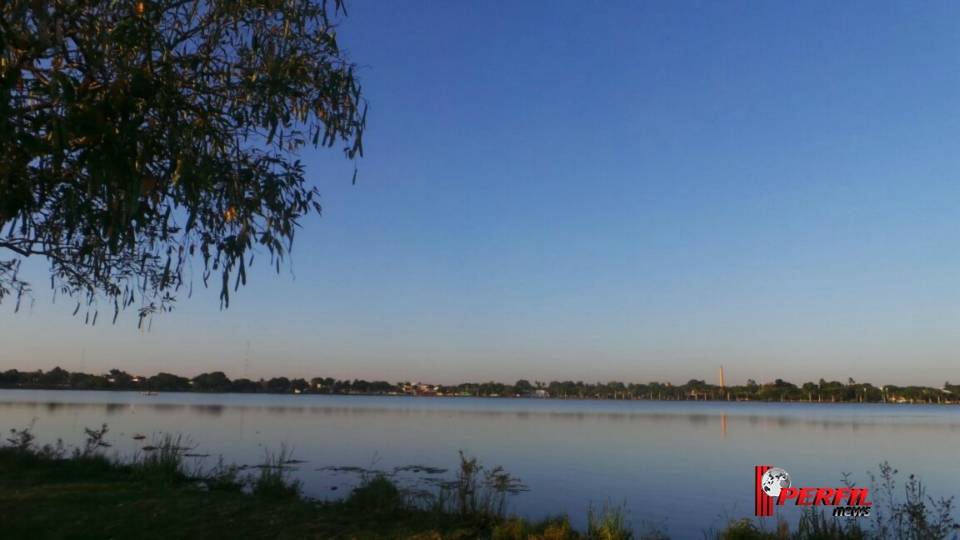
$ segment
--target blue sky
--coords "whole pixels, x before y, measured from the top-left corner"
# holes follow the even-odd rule
[[[214,290],[203,291],[153,321],[150,333],[137,331],[134,311],[92,328],[70,315],[74,304],[51,301],[43,265],[34,263],[36,305],[14,316],[10,304],[0,307],[0,367],[102,371],[116,366],[136,373],[225,371],[231,377],[291,376],[454,382],[468,380],[716,380],[716,366],[723,363],[728,381],[829,379],[938,385],[960,379],[960,151],[960,4],[872,2],[364,2],[353,1],[338,34],[342,44],[359,64],[370,111],[358,183],[350,186],[352,167],[336,149],[305,152],[309,175],[323,193],[324,216],[307,220],[297,238],[292,263],[277,276],[262,265],[222,313]]]

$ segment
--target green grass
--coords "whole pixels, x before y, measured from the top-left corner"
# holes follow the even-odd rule
[[[592,540],[629,540],[633,538],[633,531],[629,526],[624,512],[621,507],[604,503],[598,512],[592,505],[588,511],[588,520],[586,537]]]
[[[258,496],[237,491],[203,490],[191,483],[172,483],[147,480],[131,466],[118,465],[101,456],[72,459],[50,459],[8,448],[0,448],[0,539],[195,538],[327,538],[338,539],[475,538],[477,533],[461,527],[456,519],[420,510],[410,510],[389,514],[374,514],[345,502],[323,504],[292,497]]]

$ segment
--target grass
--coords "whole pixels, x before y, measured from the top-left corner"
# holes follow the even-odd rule
[[[507,519],[492,530],[491,540],[661,540],[669,538],[656,528],[637,535],[629,525],[626,512],[621,506],[604,503],[598,508],[591,505],[587,512],[587,527],[585,531],[578,531],[573,528],[567,515],[551,517],[538,521],[533,521],[516,518]]]
[[[158,439],[154,438],[151,444],[145,446],[134,455],[131,465],[134,474],[142,479],[154,482],[162,482],[174,484],[186,482],[193,476],[187,470],[186,459],[184,455],[193,449],[188,438],[186,441],[181,434],[165,434]]]
[[[608,503],[604,503],[598,512],[592,505],[588,510],[587,537],[591,540],[629,540],[633,538],[633,531],[629,526],[625,515],[620,506],[613,506]]]
[[[252,484],[252,493],[256,496],[262,498],[280,499],[295,498],[300,497],[302,486],[300,482],[289,478],[289,467],[288,463],[292,461],[292,449],[288,449],[285,444],[281,444],[279,452],[273,453],[266,449],[265,462],[258,467],[260,472]]]
[[[105,456],[107,426],[87,432],[87,444],[68,454],[62,444],[38,446],[29,430],[12,431],[6,446],[0,447],[0,537],[7,539],[80,538],[318,538],[364,540],[384,539],[599,540],[663,540],[667,534],[655,528],[638,533],[633,530],[624,507],[608,504],[588,508],[586,530],[575,530],[566,514],[537,521],[507,516],[508,497],[524,488],[518,479],[498,467],[488,469],[464,453],[454,479],[431,490],[411,491],[399,485],[394,473],[365,474],[362,483],[343,500],[323,503],[302,498],[300,483],[290,478],[292,450],[282,445],[277,453],[267,453],[263,463],[252,473],[241,467],[219,464],[208,472],[186,464],[192,444],[181,436],[167,435],[152,442],[127,462]],[[901,486],[906,498],[898,497],[897,471],[883,463],[879,475],[871,479],[875,515],[867,521],[837,518],[814,511],[805,512],[793,530],[782,518],[770,531],[750,519],[733,520],[722,531],[704,533],[705,540],[935,540],[957,538],[952,499],[936,500],[927,497],[920,481],[912,476]]]
[[[197,484],[187,482],[173,483],[138,474],[132,466],[118,464],[104,456],[56,459],[46,458],[8,448],[0,448],[0,539],[106,538],[202,538],[213,539],[278,538],[282,539],[327,538],[336,539],[475,538],[474,532],[460,526],[455,520],[423,511],[408,510],[395,514],[374,514],[345,502],[323,504],[284,494],[274,498],[270,490],[255,495],[241,490],[200,489]]]

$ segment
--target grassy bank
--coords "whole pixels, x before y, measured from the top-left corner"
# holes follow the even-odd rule
[[[391,538],[474,538],[478,532],[453,517],[429,512],[400,510],[380,514],[345,502],[321,504],[300,497],[296,486],[268,474],[255,477],[249,490],[227,478],[205,484],[146,465],[119,464],[100,455],[55,459],[5,448],[0,450],[0,539],[64,538],[225,538],[344,538],[370,539]]]
[[[361,485],[338,502],[317,502],[302,496],[299,484],[289,478],[289,455],[285,448],[267,456],[259,467],[248,469],[220,464],[209,470],[189,469],[184,455],[190,448],[181,437],[167,436],[144,447],[144,451],[126,460],[106,457],[105,426],[99,430],[87,430],[87,444],[68,451],[61,444],[38,446],[28,430],[14,431],[0,450],[0,537],[5,539],[64,538],[184,538],[465,539],[520,540],[615,540],[668,538],[661,530],[633,531],[620,508],[606,505],[589,509],[586,530],[575,530],[565,516],[533,521],[507,516],[507,499],[521,487],[516,478],[499,468],[487,468],[464,455],[453,479],[429,491],[405,491],[389,475],[366,474]],[[767,530],[758,529],[751,520],[733,521],[724,530],[704,532],[703,538],[722,540],[779,539],[811,540],[816,539],[927,539],[958,538],[952,518],[953,502],[928,500],[919,482],[911,477],[904,487],[895,485],[893,469],[883,467],[872,491],[876,513],[865,521],[842,520],[808,512],[794,527],[782,521]]]

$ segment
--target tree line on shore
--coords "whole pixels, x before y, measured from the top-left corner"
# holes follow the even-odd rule
[[[99,375],[68,371],[56,366],[53,370],[20,371],[12,369],[0,373],[0,388],[158,391],[173,392],[200,392],[392,395],[496,397],[532,397],[578,399],[611,399],[828,402],[956,403],[960,394],[960,385],[943,384],[942,388],[886,385],[878,387],[849,378],[846,382],[821,380],[798,385],[778,379],[761,385],[750,379],[743,385],[720,387],[695,378],[680,386],[666,382],[628,383],[617,381],[591,383],[580,381],[530,381],[522,379],[512,384],[493,382],[438,385],[421,383],[354,380],[315,377],[311,379],[279,377],[255,380],[241,378],[232,380],[220,371],[206,373],[190,378],[162,372],[150,377],[132,375],[116,368]]]

